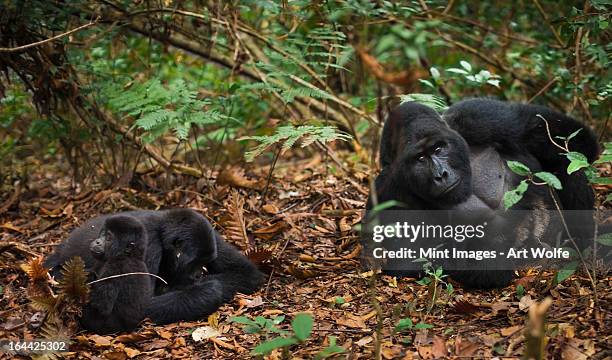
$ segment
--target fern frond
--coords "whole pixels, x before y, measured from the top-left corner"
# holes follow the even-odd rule
[[[46,280],[48,276],[48,272],[46,268],[45,268],[43,264],[43,259],[41,255],[37,257],[33,258],[27,263],[21,265],[21,269],[26,273],[31,281],[35,282],[39,280]]]
[[[415,93],[411,93],[413,94],[400,95],[400,99],[401,103],[413,101],[430,107],[439,112],[445,111],[448,107],[445,101],[442,97],[435,95],[431,94]]]
[[[34,297],[30,297],[31,305],[35,310],[39,311],[43,311],[47,313],[53,312],[57,305],[60,298],[51,296],[36,296]]]
[[[251,150],[245,153],[245,157],[246,161],[251,162],[256,157],[262,154],[267,148],[276,143],[283,142],[280,152],[284,152],[291,148],[299,140],[303,138],[302,148],[318,141],[324,143],[336,140],[348,141],[352,138],[350,135],[339,131],[336,127],[330,126],[322,126],[306,125],[295,127],[291,125],[283,126],[277,128],[274,134],[267,136],[251,136],[243,137],[237,140],[253,140],[261,143]]]
[[[59,281],[59,287],[60,291],[59,294],[77,303],[87,303],[89,292],[89,288],[87,284],[87,280],[88,274],[85,270],[85,264],[80,257],[73,257],[63,264],[61,271],[62,277]]]

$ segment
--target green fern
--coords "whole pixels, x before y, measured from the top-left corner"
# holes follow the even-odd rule
[[[424,105],[428,106],[439,112],[445,111],[448,107],[444,99],[439,96],[430,94],[416,93],[411,93],[413,94],[400,95],[400,99],[401,103],[410,102],[410,101],[417,102]]]
[[[256,157],[262,154],[267,148],[276,143],[283,142],[281,149],[281,153],[289,149],[301,138],[303,137],[301,147],[305,147],[317,141],[324,143],[336,140],[348,141],[353,137],[343,132],[338,131],[337,127],[329,126],[324,126],[304,125],[296,127],[291,125],[278,127],[275,134],[268,136],[249,136],[240,138],[239,140],[254,140],[261,143],[253,149],[245,153],[245,158],[249,163]]]
[[[145,134],[143,138],[146,142],[150,142],[171,130],[175,132],[176,136],[180,139],[186,139],[192,124],[201,125],[219,123],[227,118],[214,105],[210,99],[198,99],[197,91],[190,90],[187,85],[182,79],[172,82],[167,87],[162,85],[158,78],[142,83],[133,84],[127,91],[115,88],[108,91],[110,95],[109,106],[117,111],[136,118],[134,125],[144,130]]]

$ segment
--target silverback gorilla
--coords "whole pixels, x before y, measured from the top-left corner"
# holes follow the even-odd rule
[[[231,245],[225,242],[202,215],[191,209],[173,209],[160,211],[130,211],[112,215],[103,215],[90,220],[72,232],[68,238],[60,244],[54,253],[46,259],[45,264],[54,276],[59,276],[59,269],[64,262],[74,256],[80,256],[84,261],[89,272],[95,274],[99,273],[104,263],[93,256],[89,250],[91,242],[98,237],[105,221],[110,216],[123,215],[135,218],[141,222],[146,230],[147,240],[144,260],[148,272],[159,276],[167,281],[168,286],[151,277],[151,283],[154,288],[154,294],[144,314],[159,325],[178,321],[199,319],[212,313],[222,304],[231,300],[237,292],[248,294],[257,290],[263,282],[264,277],[257,267]],[[208,274],[203,274],[204,268]]]
[[[97,239],[91,242],[90,249],[92,256],[103,263],[96,278],[101,280],[91,285],[90,301],[84,308],[80,321],[84,329],[103,334],[133,329],[145,318],[145,311],[153,294],[152,285],[147,276],[143,274],[111,278],[115,275],[134,273],[146,273],[147,269],[144,262],[147,243],[146,231],[140,221],[130,216],[116,215],[106,219]]]
[[[506,160],[521,161],[534,172],[545,171],[555,174],[561,181],[563,189],[555,193],[563,209],[580,210],[592,210],[594,205],[594,194],[583,172],[578,172],[568,175],[566,169],[569,162],[549,140],[558,136],[566,137],[578,130],[578,134],[569,141],[570,150],[584,153],[590,162],[595,160],[599,151],[595,137],[591,130],[574,119],[542,106],[510,103],[489,99],[469,99],[453,105],[440,117],[437,112],[427,106],[412,102],[403,103],[391,112],[383,128],[380,149],[381,172],[375,180],[376,203],[394,200],[403,204],[390,209],[421,210],[479,210],[495,211],[503,208],[503,195],[507,191],[515,188],[523,178],[508,169]],[[512,278],[512,270],[456,271],[450,275],[467,287],[480,288],[502,287],[508,284]],[[554,209],[554,201],[545,186],[530,186],[523,198],[513,209]],[[415,272],[385,271],[390,274],[401,276],[415,276]],[[374,197],[372,193],[368,202],[366,218],[373,208]]]

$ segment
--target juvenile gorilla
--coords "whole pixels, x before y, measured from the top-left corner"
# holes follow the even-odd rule
[[[154,295],[144,314],[159,325],[178,321],[199,319],[213,313],[222,304],[231,300],[236,292],[250,294],[257,290],[263,282],[264,277],[257,267],[231,245],[225,242],[202,215],[191,209],[173,209],[160,211],[132,211],[119,213],[139,219],[146,230],[148,241],[145,254],[145,262],[148,272],[158,275],[167,281],[168,286],[155,279],[150,280],[154,288]],[[71,234],[46,261],[45,265],[52,269],[53,276],[59,276],[59,267],[68,259],[74,256],[82,256],[88,270],[97,272],[103,264],[89,253],[89,245],[95,238],[108,215],[104,215],[90,220],[75,230]]]
[[[507,169],[506,160],[521,161],[534,172],[545,171],[556,173],[565,189],[556,193],[565,209],[593,209],[594,195],[583,174],[567,175],[565,170],[568,163],[551,142],[544,121],[535,115],[541,114],[547,121],[551,137],[568,136],[576,131],[581,130],[569,143],[570,149],[584,153],[590,162],[596,158],[598,151],[596,140],[591,131],[574,119],[540,106],[507,103],[486,99],[473,99],[458,103],[447,110],[443,120],[433,109],[417,103],[407,102],[392,111],[383,128],[380,151],[382,169],[375,182],[375,194],[371,194],[368,204],[368,211],[372,208],[375,196],[377,204],[394,199],[404,205],[395,209],[422,210],[473,210],[494,212],[503,208],[502,198],[505,192],[515,188],[523,178]],[[512,271],[483,269],[482,271],[459,271],[451,275],[467,287],[486,288],[504,286],[512,279]],[[554,209],[554,201],[544,186],[530,186],[523,198],[513,209]],[[548,225],[544,219],[523,219],[529,223],[529,237],[537,226],[540,230]],[[413,276],[416,274],[397,272],[391,274]]]
[[[80,320],[83,327],[87,330],[102,334],[130,330],[137,326],[145,317],[145,311],[153,294],[152,285],[147,276],[142,275],[131,275],[108,279],[92,284],[90,295],[90,302],[84,307],[82,316]],[[144,260],[147,241],[145,229],[137,219],[128,216],[118,215],[106,219],[100,233],[100,237],[91,243],[90,248],[91,255],[103,264],[97,274],[97,279],[101,279],[115,275],[140,272],[145,274],[147,270]]]

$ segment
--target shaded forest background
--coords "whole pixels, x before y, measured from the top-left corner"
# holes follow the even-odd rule
[[[271,268],[270,279],[262,293],[222,308],[219,315],[201,323],[162,328],[148,325],[139,338],[112,340],[86,335],[76,340],[80,350],[129,357],[243,356],[270,334],[244,332],[229,320],[235,315],[288,316],[304,311],[314,313],[314,337],[294,352],[301,357],[334,355],[335,343],[358,358],[448,355],[521,355],[526,347],[522,331],[530,303],[550,295],[554,301],[550,316],[559,324],[546,342],[546,353],[576,359],[609,352],[610,306],[609,279],[604,274],[594,284],[583,275],[574,273],[569,285],[557,284],[555,275],[528,272],[508,290],[472,295],[438,291],[438,282],[417,284],[386,277],[373,280],[357,275],[358,236],[352,227],[359,222],[372,177],[376,175],[378,141],[387,110],[405,96],[442,108],[464,98],[481,96],[546,105],[571,115],[593,127],[602,145],[610,140],[612,81],[610,66],[612,43],[610,1],[343,1],[113,1],[0,1],[0,242],[3,335],[23,338],[37,333],[26,327],[31,312],[24,291],[27,280],[18,263],[46,254],[77,225],[95,214],[138,208],[192,207],[205,212],[228,239],[244,250],[253,252]],[[194,328],[211,325],[224,336],[203,344],[191,336]],[[610,208],[611,184],[605,181],[595,186],[599,208]],[[610,178],[610,163],[597,164],[600,178]],[[311,292],[320,292],[317,303],[309,305]],[[273,325],[291,327],[282,319]]]

